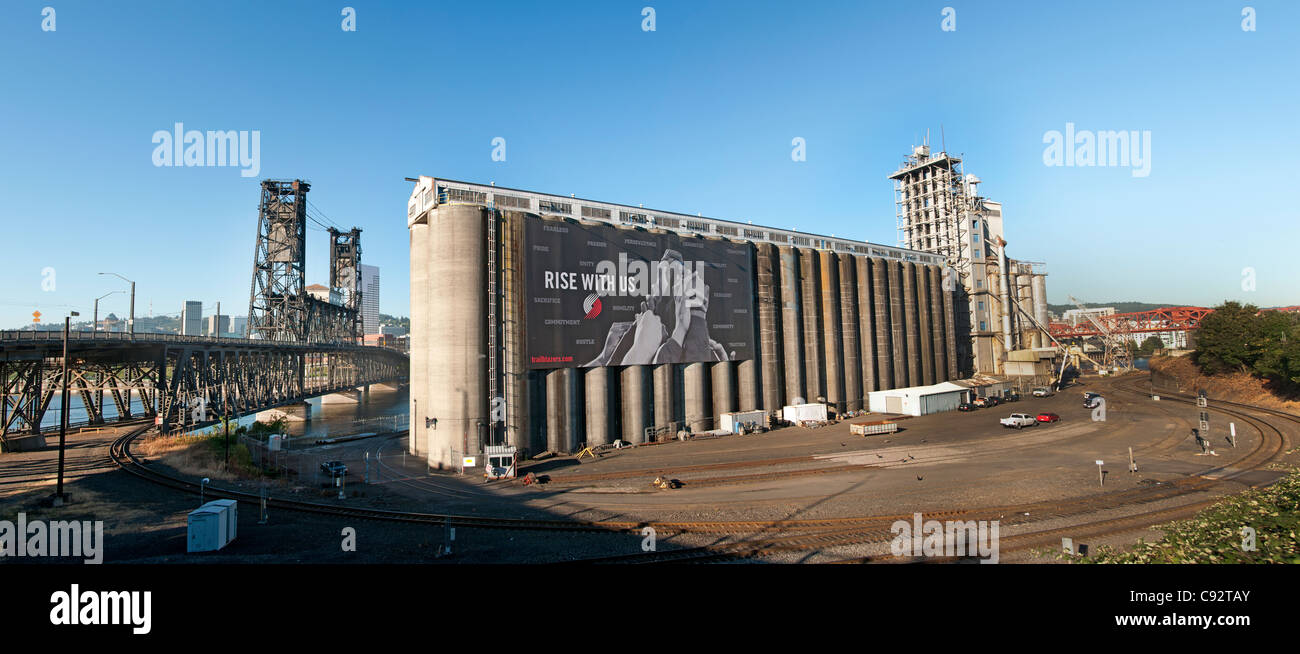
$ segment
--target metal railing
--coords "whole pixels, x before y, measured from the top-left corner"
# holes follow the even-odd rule
[[[358,344],[282,341],[242,338],[186,335],[157,333],[144,333],[71,331],[67,334],[69,342],[101,341],[106,342],[164,342],[252,346],[292,346],[333,349],[373,348],[401,352],[395,348],[378,346],[367,346]],[[62,342],[63,330],[1,330],[0,335],[0,344],[30,342]]]

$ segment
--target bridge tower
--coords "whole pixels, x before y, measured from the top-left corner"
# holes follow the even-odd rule
[[[307,209],[306,195],[311,185],[301,180],[264,180],[261,185],[258,226],[246,337],[276,341],[303,342],[307,341],[308,303],[305,288],[305,252]]]
[[[355,227],[347,233],[333,228],[328,229],[330,237],[330,289],[339,293],[342,300],[342,306],[353,313],[350,328],[350,338],[354,341],[362,335],[361,308],[362,291],[360,269],[361,257],[360,234],[362,230]]]

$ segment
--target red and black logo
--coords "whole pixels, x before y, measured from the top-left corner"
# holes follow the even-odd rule
[[[597,295],[593,293],[588,295],[584,302],[584,308],[585,314],[584,319],[594,319],[601,313],[602,307],[601,301]]]

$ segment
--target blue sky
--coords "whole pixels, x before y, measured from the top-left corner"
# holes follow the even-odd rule
[[[1049,300],[1133,300],[1210,305],[1232,298],[1265,306],[1300,304],[1300,217],[1291,160],[1299,144],[1300,3],[1254,0],[1257,30],[1242,31],[1242,2],[661,2],[236,2],[116,3],[45,0],[0,3],[0,204],[7,282],[0,289],[0,326],[19,326],[38,308],[52,321],[71,307],[88,316],[93,298],[124,286],[95,272],[112,271],[138,281],[137,313],[177,313],[187,298],[237,314],[246,313],[256,224],[258,182],[229,167],[154,167],[152,134],[182,121],[187,129],[261,131],[261,177],[309,179],[312,203],[340,225],[363,227],[363,262],[381,266],[383,312],[407,314],[406,176],[443,176],[895,243],[893,191],[886,177],[928,130],[983,180],[982,193],[1003,202],[1012,256],[1047,263]],[[1151,131],[1151,174],[1141,179],[1122,167],[1049,167],[1043,164],[1044,134],[1070,123],[1080,130]],[[311,231],[308,282],[326,282],[326,235]],[[126,313],[125,294],[103,300],[100,313]],[[356,32],[340,29],[345,4],[356,8]],[[794,137],[806,139],[807,161],[790,160]],[[506,162],[491,161],[494,137],[506,138]],[[642,31],[642,6],[655,7],[655,32]],[[41,31],[44,6],[55,8],[56,31]],[[956,10],[956,31],[941,30],[945,6]],[[41,290],[45,267],[56,269],[56,291]],[[1242,291],[1243,268],[1254,268],[1256,291]],[[920,59],[947,70],[921,73]]]

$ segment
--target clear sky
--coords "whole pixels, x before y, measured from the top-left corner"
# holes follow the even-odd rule
[[[52,322],[72,307],[88,317],[92,298],[125,286],[96,272],[115,271],[138,282],[137,314],[177,313],[188,299],[238,315],[247,312],[260,177],[311,180],[310,202],[339,225],[363,227],[363,262],[381,266],[383,313],[408,314],[407,176],[430,175],[566,194],[896,244],[892,172],[928,130],[932,144],[962,155],[985,195],[1003,202],[1011,256],[1048,263],[1051,302],[1129,300],[1210,305],[1233,298],[1264,306],[1300,304],[1300,210],[1293,162],[1300,140],[1300,2],[1253,0],[1255,31],[1243,31],[1243,2],[829,2],[594,1],[590,2],[92,2],[7,0],[0,5],[0,202],[6,283],[0,286],[0,326],[17,327],[37,308]],[[187,129],[260,131],[260,172],[247,179],[234,167],[155,167],[153,134],[179,122]],[[1150,132],[1150,175],[1136,178],[1131,168],[1045,166],[1044,135],[1069,123],[1077,130]],[[328,282],[325,234],[310,231],[307,283]],[[127,296],[118,293],[101,302],[101,313],[126,314]],[[793,138],[806,141],[806,161],[791,161]],[[506,161],[491,160],[495,137],[506,138]],[[344,5],[355,8],[355,32],[342,30]],[[46,267],[55,268],[55,291],[41,289]],[[654,7],[655,31],[642,30],[646,5]],[[945,6],[955,10],[955,31],[943,30]],[[54,31],[42,31],[46,5],[54,8]],[[1245,268],[1254,269],[1255,291],[1242,290]]]

